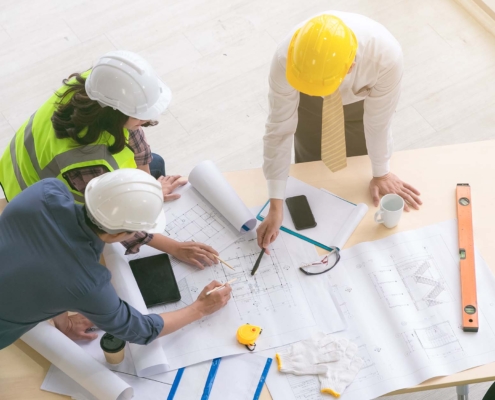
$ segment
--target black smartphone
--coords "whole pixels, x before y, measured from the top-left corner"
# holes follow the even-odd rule
[[[302,230],[312,228],[317,225],[307,199],[305,195],[301,195],[297,196],[286,198],[286,203],[296,230]]]
[[[130,266],[146,305],[148,307],[180,301],[181,297],[180,293],[170,261],[168,254],[161,254],[154,256],[148,257],[130,261]]]

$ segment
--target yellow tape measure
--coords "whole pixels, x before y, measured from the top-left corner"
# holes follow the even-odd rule
[[[262,328],[260,327],[248,324],[245,324],[238,328],[236,336],[239,343],[245,345],[248,350],[252,351],[256,348],[256,343],[255,343],[259,336],[262,332]]]

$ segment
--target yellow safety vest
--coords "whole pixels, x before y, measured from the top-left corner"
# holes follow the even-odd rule
[[[21,126],[5,151],[0,161],[0,182],[8,202],[23,190],[42,179],[55,177],[65,183],[73,195],[76,202],[84,204],[84,195],[70,186],[64,175],[68,171],[80,168],[95,166],[105,166],[110,171],[122,168],[136,168],[133,151],[127,146],[120,152],[116,154],[111,154],[108,149],[114,142],[113,136],[106,131],[102,132],[98,141],[88,145],[81,145],[70,138],[57,139],[51,120],[61,99],[55,94]],[[124,129],[125,138],[128,143],[129,134],[128,130]],[[63,86],[57,93],[64,93],[68,86]],[[86,133],[86,129],[81,132],[81,137]],[[82,74],[87,77],[89,72]],[[69,96],[63,101],[69,101]]]

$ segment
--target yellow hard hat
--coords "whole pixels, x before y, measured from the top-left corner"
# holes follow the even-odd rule
[[[286,69],[286,77],[291,86],[302,93],[312,96],[327,96],[333,93],[339,87],[349,70],[354,60],[358,46],[356,38],[352,30],[338,17],[331,15],[321,15],[311,19],[295,32],[289,45]]]

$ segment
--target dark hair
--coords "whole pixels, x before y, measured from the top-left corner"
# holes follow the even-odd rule
[[[75,73],[62,81],[68,88],[65,92],[56,94],[60,99],[58,106],[51,119],[55,132],[57,138],[71,138],[81,145],[87,145],[98,141],[102,132],[107,130],[115,139],[114,144],[109,147],[109,151],[113,154],[121,152],[124,148],[126,144],[124,132],[124,126],[130,117],[111,107],[101,107],[98,102],[90,99],[87,94],[85,88],[85,84],[86,78],[82,77],[80,73]],[[141,126],[153,126],[158,123],[155,121],[149,121]],[[79,135],[81,131],[87,127],[87,133],[81,137]],[[66,99],[72,94],[73,94],[67,102]],[[75,82],[70,80],[75,77]]]

